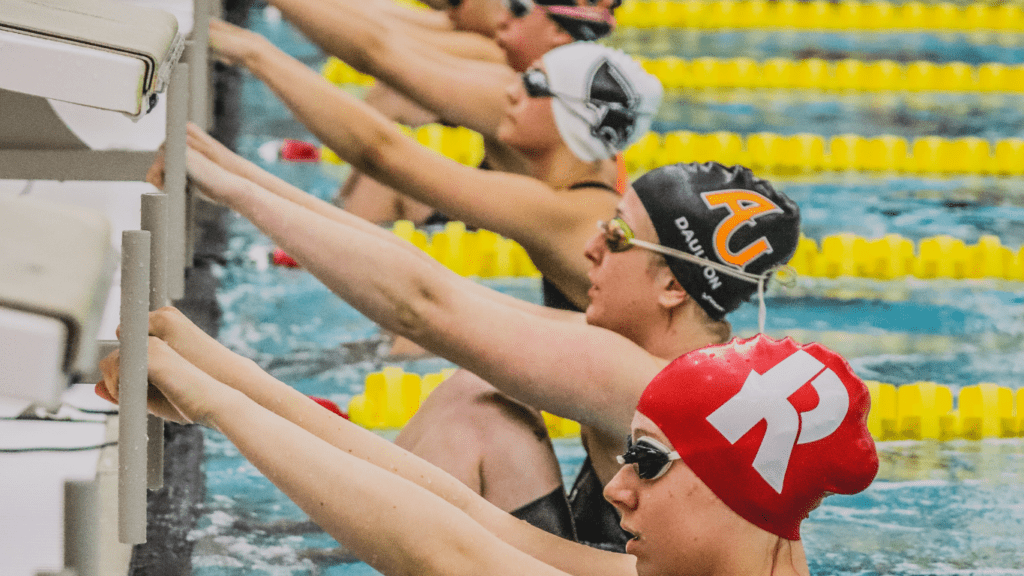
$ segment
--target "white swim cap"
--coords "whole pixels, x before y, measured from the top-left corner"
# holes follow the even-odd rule
[[[550,89],[553,94],[552,105],[556,124],[563,139],[576,156],[585,161],[592,161],[609,158],[622,151],[646,133],[660,104],[663,91],[660,81],[644,70],[638,62],[624,52],[591,42],[574,42],[551,50],[542,57]]]

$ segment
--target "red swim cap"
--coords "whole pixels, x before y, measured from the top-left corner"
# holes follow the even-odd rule
[[[746,340],[735,339],[727,344],[706,347],[681,356],[656,376],[645,390],[636,409],[658,425],[689,468],[731,509],[754,525],[786,539],[800,540],[799,524],[828,493],[856,494],[872,483],[878,469],[878,457],[866,423],[871,396],[844,358],[818,344],[801,345],[788,338],[778,341],[761,334]]]

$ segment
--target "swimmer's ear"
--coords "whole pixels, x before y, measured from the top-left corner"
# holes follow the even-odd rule
[[[658,272],[659,276],[658,281],[662,285],[662,289],[658,297],[659,304],[669,309],[677,307],[690,299],[689,295],[674,276],[668,266],[660,267]]]

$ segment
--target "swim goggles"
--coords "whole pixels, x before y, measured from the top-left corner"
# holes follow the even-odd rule
[[[504,7],[516,18],[523,18],[530,14],[535,7],[539,6],[550,14],[552,13],[555,6],[549,7],[545,5],[536,3],[534,0],[503,0]],[[585,10],[580,10],[575,17],[605,24],[609,26],[609,30],[603,32],[608,33],[613,22],[610,16],[587,14]],[[585,7],[570,5],[562,6],[562,15],[572,17],[572,10]],[[614,0],[610,7],[612,11],[621,4],[622,0]],[[588,3],[591,7],[597,4],[597,0],[590,0]],[[449,0],[450,3],[455,4],[454,0]],[[455,0],[460,3],[462,0]]]
[[[515,19],[522,18],[530,14],[536,5],[533,0],[503,0],[503,4],[509,11]]]
[[[551,90],[546,73],[542,70],[538,68],[531,68],[522,73],[522,78],[525,90],[528,96],[532,98],[549,97],[564,97],[574,99],[566,95],[557,94]]]
[[[634,445],[631,434],[627,439],[627,447],[625,453],[616,457],[617,462],[622,465],[631,464],[639,478],[646,480],[654,480],[665,474],[673,461],[681,458],[677,451],[669,451],[667,447],[653,438],[641,436]]]
[[[764,287],[773,272],[780,272],[779,279],[784,285],[791,285],[795,282],[796,272],[788,265],[776,266],[760,274],[753,274],[672,248],[638,239],[629,226],[621,217],[616,217],[609,221],[599,221],[598,226],[603,232],[605,244],[609,251],[616,253],[628,250],[634,246],[702,266],[712,268],[722,273],[757,285],[759,304],[759,313],[758,318],[759,332],[763,333],[766,314],[764,295]]]

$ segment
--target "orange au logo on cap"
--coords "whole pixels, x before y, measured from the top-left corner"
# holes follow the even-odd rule
[[[751,262],[763,254],[773,252],[770,242],[763,236],[737,252],[730,251],[729,244],[734,233],[744,225],[754,225],[756,218],[770,214],[784,212],[779,206],[764,196],[750,190],[740,189],[729,189],[701,193],[701,197],[708,209],[725,208],[729,211],[729,216],[721,220],[715,229],[713,241],[714,249],[721,261],[735,266],[743,270]]]
[[[826,438],[839,428],[846,416],[850,405],[849,392],[837,374],[816,358],[804,350],[798,350],[762,374],[751,369],[740,391],[706,418],[732,445],[763,420],[768,426],[751,466],[777,493],[782,494],[791,454],[796,446],[815,442]],[[787,398],[808,382],[819,397],[818,405],[809,411],[799,412]]]

